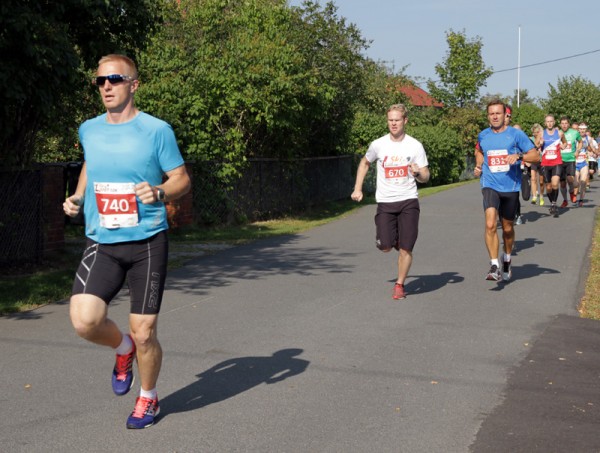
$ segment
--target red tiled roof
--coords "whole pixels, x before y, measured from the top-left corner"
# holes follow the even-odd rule
[[[437,101],[428,94],[427,92],[420,88],[412,85],[406,85],[398,88],[398,90],[407,96],[409,100],[414,106],[423,107],[443,107],[443,103]]]

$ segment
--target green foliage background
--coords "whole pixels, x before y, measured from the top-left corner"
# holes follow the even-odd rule
[[[148,35],[160,20],[159,4],[153,0],[65,0],[58,2],[14,0],[4,0],[0,5],[0,57],[2,64],[0,75],[0,160],[4,166],[27,166],[41,147],[46,151],[37,153],[38,160],[46,160],[47,155],[58,157],[61,152],[73,151],[76,124],[89,113],[90,100],[88,77],[91,70],[102,55],[117,51],[134,53],[144,45]]]
[[[307,1],[300,7],[290,7],[285,0],[69,0],[60,2],[4,1],[0,6],[0,54],[3,64],[0,74],[0,160],[3,166],[25,167],[36,161],[51,162],[82,159],[82,152],[77,145],[77,127],[82,121],[103,112],[97,91],[88,83],[100,56],[118,51],[132,56],[139,64],[141,85],[137,97],[137,107],[172,123],[186,159],[220,163],[214,176],[219,184],[227,183],[243,173],[248,158],[265,157],[285,159],[346,154],[363,154],[372,140],[386,133],[385,112],[390,104],[408,101],[399,88],[416,83],[400,71],[394,72],[364,56],[369,44],[357,27],[338,14],[336,4]],[[499,95],[478,95],[493,70],[485,65],[481,55],[482,39],[451,30],[446,33],[448,48],[446,58],[435,67],[440,81],[428,81],[429,92],[445,104],[443,109],[410,108],[408,133],[422,141],[427,151],[432,172],[432,185],[457,181],[474,149],[478,132],[486,127],[485,100]],[[569,75],[550,87],[547,100],[531,100],[523,90],[519,109],[513,102],[514,120],[528,133],[534,122],[542,123],[546,112],[587,122],[596,133],[600,128],[600,88],[593,82]]]

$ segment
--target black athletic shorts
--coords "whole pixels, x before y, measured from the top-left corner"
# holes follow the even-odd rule
[[[574,162],[563,162],[561,176],[560,174],[561,181],[565,181],[568,176],[572,176],[574,177],[576,173],[576,163]]]
[[[598,169],[598,162],[596,161],[588,161],[588,165],[590,170],[595,171],[599,170]]]
[[[378,203],[377,212],[374,219],[376,226],[376,246],[381,250],[388,250],[392,248],[407,250],[412,251],[416,242],[418,234],[418,226],[420,214],[420,206],[417,198],[398,202],[386,203]]]
[[[118,243],[114,244],[100,244],[88,238],[85,250],[76,274],[71,294],[91,294],[100,298],[107,304],[119,293],[127,277],[130,295],[130,313],[139,314],[159,314],[165,283],[168,259],[168,241],[166,230],[144,240]]]
[[[498,192],[489,188],[482,188],[483,200],[483,205],[484,211],[490,208],[495,208],[501,218],[508,220],[514,220],[517,214],[520,205],[519,198],[519,192]]]
[[[562,165],[560,164],[558,165],[550,166],[546,166],[542,167],[542,174],[546,183],[548,184],[550,183],[553,176],[557,176],[561,177],[562,171]]]

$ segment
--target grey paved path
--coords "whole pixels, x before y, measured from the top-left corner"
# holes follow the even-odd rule
[[[20,316],[0,318],[0,357],[2,368],[0,407],[0,450],[8,452],[150,451],[161,452],[526,452],[600,451],[600,403],[598,383],[600,372],[600,328],[597,322],[578,319],[576,305],[581,296],[598,197],[596,189],[590,193],[588,207],[565,210],[558,219],[548,217],[546,209],[525,204],[523,210],[528,223],[517,227],[517,250],[514,257],[514,280],[507,284],[488,283],[483,277],[489,267],[483,242],[483,216],[478,185],[472,184],[422,199],[421,231],[404,301],[393,301],[390,296],[395,274],[395,255],[378,253],[374,246],[373,206],[367,206],[346,218],[299,235],[263,241],[203,257],[171,274],[159,325],[165,358],[159,386],[161,418],[155,426],[141,432],[125,430],[125,420],[132,408],[135,392],[124,397],[113,396],[110,386],[113,354],[77,338],[69,324],[67,304],[54,304]],[[125,329],[128,309],[125,293],[111,306],[110,314]]]

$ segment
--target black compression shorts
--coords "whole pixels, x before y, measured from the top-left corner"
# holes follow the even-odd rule
[[[490,208],[495,208],[501,218],[511,221],[515,219],[519,205],[519,192],[498,192],[489,188],[482,188],[483,200],[483,205],[484,211]]]
[[[542,173],[545,181],[548,185],[550,183],[553,176],[557,176],[561,177],[562,173],[562,165],[560,164],[558,165],[550,166],[546,166],[542,167]]]
[[[76,274],[71,294],[91,294],[100,298],[107,304],[118,294],[127,278],[129,288],[131,305],[130,312],[137,314],[159,314],[165,283],[168,258],[168,242],[167,233],[163,231],[145,240],[110,244],[100,244],[88,238],[84,253]]]

